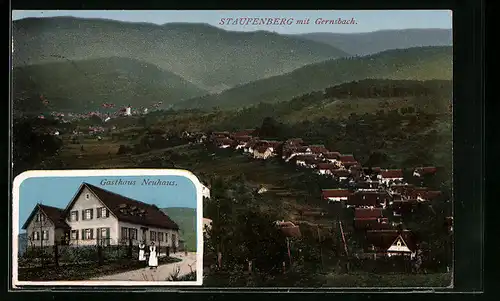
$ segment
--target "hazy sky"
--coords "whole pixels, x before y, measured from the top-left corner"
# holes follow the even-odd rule
[[[254,11],[250,10],[232,11],[220,11],[216,10],[208,11],[145,11],[132,11],[103,10],[87,11],[83,10],[75,11],[54,10],[50,11],[26,11],[18,10],[12,12],[13,20],[29,17],[39,17],[70,16],[86,18],[101,18],[132,22],[144,22],[162,24],[173,22],[206,23],[228,30],[245,31],[262,30],[273,31],[286,34],[314,32],[330,32],[343,33],[366,32],[389,29],[426,28],[441,28],[452,29],[452,24],[451,10],[415,10],[345,11],[315,11],[311,10],[293,11]],[[291,25],[220,25],[222,18],[245,18],[293,18]],[[314,24],[318,18],[329,20],[341,18],[347,20],[354,18],[356,24]],[[302,19],[310,18],[310,23],[306,25],[295,22]]]
[[[19,197],[19,231],[24,232],[21,228],[24,223],[27,219],[37,203],[41,203],[50,206],[58,207],[64,209],[69,203],[82,183],[86,182],[109,191],[115,192],[133,199],[147,203],[156,205],[160,208],[173,207],[197,208],[196,190],[195,186],[188,178],[180,176],[163,176],[140,177],[134,176],[120,176],[60,177],[35,177],[29,178],[23,181],[20,186]],[[153,180],[172,181],[176,182],[177,186],[146,186],[140,185],[145,178]],[[105,179],[110,180],[122,179],[131,181],[135,180],[137,185],[101,185],[101,181]]]

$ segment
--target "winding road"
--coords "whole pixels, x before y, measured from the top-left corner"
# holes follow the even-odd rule
[[[182,259],[181,261],[167,264],[159,265],[157,269],[151,269],[147,267],[131,271],[95,278],[91,280],[106,281],[168,281],[171,275],[176,274],[176,270],[179,269],[178,277],[188,274],[192,271],[196,271],[196,253],[188,253],[187,256],[183,253],[172,254],[171,257]]]

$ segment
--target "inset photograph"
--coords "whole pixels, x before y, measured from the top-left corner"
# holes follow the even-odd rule
[[[202,204],[197,187],[201,187],[195,176],[186,171],[116,170],[90,171],[34,171],[26,172],[17,177],[14,183],[13,238],[13,283],[19,285],[57,284],[70,285],[114,285],[116,281],[121,285],[148,285],[152,282],[169,285],[201,285],[202,236],[197,235],[198,226],[197,214]]]

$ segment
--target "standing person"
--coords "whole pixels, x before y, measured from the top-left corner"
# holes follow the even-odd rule
[[[151,244],[149,248],[150,252],[149,253],[149,262],[148,262],[150,269],[157,269],[158,263],[158,259],[157,254],[156,247],[154,242],[151,242]]]
[[[139,245],[139,261],[144,261],[146,260],[145,253],[145,245],[142,241]]]

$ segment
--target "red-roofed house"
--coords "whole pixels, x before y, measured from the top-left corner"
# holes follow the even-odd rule
[[[316,167],[317,169],[317,173],[321,175],[331,175],[333,170],[339,169],[341,167],[337,164],[333,163],[318,163]]]
[[[299,226],[297,226],[291,222],[287,221],[277,221],[276,224],[277,226],[282,232],[286,237],[293,237],[297,238],[301,237],[301,232]]]
[[[323,189],[322,192],[323,199],[328,200],[328,202],[334,202],[347,201],[348,199],[352,194],[352,192],[346,189]]]
[[[323,145],[310,145],[309,148],[310,149],[312,153],[319,154],[320,154],[328,153],[330,151]]]
[[[436,167],[419,167],[414,169],[413,175],[416,177],[421,177],[425,175],[431,175],[436,173],[437,169]]]
[[[316,156],[313,154],[311,154],[307,155],[303,154],[301,155],[293,156],[293,157],[295,160],[297,166],[307,167],[311,167],[311,164],[313,164]]]
[[[244,147],[244,152],[248,153],[253,154],[255,148],[259,146],[259,140],[258,138],[254,138],[249,141],[248,141]]]
[[[230,135],[234,138],[235,138],[239,136],[251,136],[255,133],[255,129],[246,129],[244,130],[235,132]]]
[[[382,191],[357,191],[352,195],[350,196],[347,202],[347,207],[367,208],[380,207],[385,208],[391,199],[390,195],[386,192]]]
[[[338,160],[342,162],[351,162],[356,161],[353,155],[341,155]]]
[[[339,159],[341,155],[339,152],[326,152],[328,153],[323,153],[322,156],[327,162],[334,163],[340,163]]]
[[[362,230],[382,230],[389,229],[391,226],[389,222],[388,218],[358,218],[354,220],[354,225],[355,229]]]
[[[382,208],[355,208],[355,212],[354,225],[356,229],[387,229],[390,227],[388,218],[384,218],[383,215]]]
[[[383,209],[381,208],[355,208],[355,218],[363,219],[368,218],[382,218],[383,216]]]
[[[381,170],[379,175],[378,176],[382,183],[384,183],[388,184],[389,182],[396,181],[402,181],[403,179],[403,171],[400,169],[393,169],[391,170]]]
[[[332,170],[331,172],[334,178],[336,178],[341,181],[348,179],[350,176],[350,172],[348,170],[342,169]]]
[[[421,202],[430,201],[431,201],[441,195],[441,191],[418,191],[416,192],[417,196],[417,200]]]
[[[227,138],[216,138],[215,142],[217,146],[217,147],[222,148],[227,148],[231,147],[234,143],[234,140]]]

